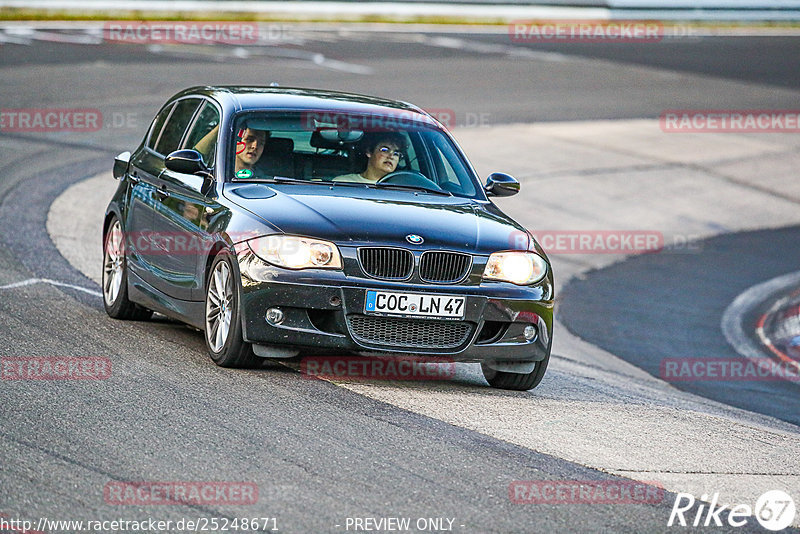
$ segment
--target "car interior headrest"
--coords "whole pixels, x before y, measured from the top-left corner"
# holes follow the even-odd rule
[[[285,154],[293,152],[294,148],[294,143],[292,139],[288,138],[270,137],[266,144],[264,152],[271,154]]]
[[[355,130],[341,130],[334,128],[318,128],[312,134],[310,141],[310,145],[315,148],[326,149],[349,150],[353,149],[358,142],[362,139],[364,132]]]

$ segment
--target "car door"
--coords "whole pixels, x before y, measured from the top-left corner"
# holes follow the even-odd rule
[[[153,270],[154,248],[152,242],[154,213],[156,200],[157,178],[163,168],[163,159],[155,150],[162,131],[174,108],[174,103],[169,103],[158,113],[141,147],[131,156],[127,178],[131,183],[130,196],[124,222],[128,266],[131,272],[151,285],[154,280]]]
[[[207,234],[208,216],[215,208],[202,192],[203,177],[183,174],[164,168],[157,180],[158,184],[153,226],[156,233],[163,237],[164,254],[158,256],[159,290],[172,297],[184,300],[198,300],[203,298],[203,288],[202,272],[211,241]],[[198,143],[204,147],[201,151],[208,165],[213,165],[213,154],[216,144],[216,128],[219,124],[220,114],[216,107],[209,100],[203,100],[193,117],[186,127],[186,133],[176,148],[196,149]]]

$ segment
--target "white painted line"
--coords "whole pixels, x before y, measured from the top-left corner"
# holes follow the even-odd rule
[[[97,45],[103,43],[103,39],[97,36],[85,34],[83,35],[78,35],[66,33],[59,33],[36,30],[30,34],[30,38],[41,41],[53,42],[71,44]]]
[[[181,0],[175,1],[153,0],[0,0],[0,8],[12,8],[112,13],[124,11],[175,13],[189,12],[282,14],[318,18],[381,16],[385,18],[413,18],[423,16],[457,19],[473,18],[495,20],[533,19],[546,20],[627,20],[744,21],[800,21],[800,6],[795,2],[775,5],[773,0],[762,0],[759,5],[749,4],[745,10],[737,3],[718,4],[713,7],[675,4],[670,1],[661,5],[638,5],[633,10],[630,5],[618,4],[610,8],[603,6],[546,6],[540,5],[415,2],[300,1],[296,0],[256,2],[237,0]]]
[[[93,296],[101,297],[103,296],[101,292],[89,289],[79,286],[49,279],[37,278],[32,278],[26,280],[5,285],[0,286],[0,290],[5,290],[28,286],[40,283],[44,283],[59,287],[69,288],[89,294]]]
[[[299,50],[271,47],[265,52],[261,52],[257,49],[248,49],[241,47],[237,47],[225,52],[220,53],[220,49],[212,47],[186,47],[176,48],[160,45],[149,45],[147,49],[150,53],[165,55],[171,57],[195,58],[199,57],[219,61],[223,61],[229,58],[253,58],[264,57],[288,59],[304,61],[323,68],[355,74],[364,75],[372,75],[374,71],[371,67],[327,58],[324,54]]]
[[[800,0],[605,0],[604,3],[614,9],[629,8],[641,8],[646,7],[658,9],[674,9],[678,8],[689,9],[702,9],[706,8],[717,9],[756,8],[781,9],[794,8],[800,9]]]
[[[747,9],[655,9],[612,9],[609,14],[610,20],[654,20],[687,21],[733,21],[746,23],[771,21],[792,22],[800,20],[800,9],[755,9],[751,10]]]
[[[529,58],[546,61],[557,62],[565,62],[573,60],[569,56],[560,53],[537,50],[533,50],[519,46],[479,42],[450,37],[440,36],[428,37],[421,34],[419,41],[429,46],[451,49],[463,50],[468,52],[472,52],[488,54],[497,54]]]
[[[366,75],[370,75],[374,72],[371,67],[344,62],[327,58],[321,54],[317,54],[313,61],[314,63],[329,69],[355,74]]]
[[[757,327],[755,331],[761,343],[781,360],[787,363],[797,363],[792,358],[775,346],[769,336],[765,331],[764,326],[765,322],[768,318],[776,313],[797,295],[787,295],[775,301],[766,313],[762,314],[757,323]]]
[[[423,16],[472,17],[499,19],[527,18],[548,19],[609,19],[609,10],[605,8],[525,5],[486,5],[424,2],[400,3],[388,2],[284,1],[278,2],[226,1],[206,0],[202,1],[186,0],[169,1],[157,0],[121,0],[113,2],[106,0],[1,0],[0,7],[15,8],[88,11],[97,10],[108,12],[133,11],[242,13],[274,13],[307,15],[316,17],[333,16],[363,16],[376,15],[385,17],[402,16]]]
[[[13,36],[9,35],[6,33],[0,33],[0,43],[6,43],[22,45],[29,45],[33,42],[32,39]]]

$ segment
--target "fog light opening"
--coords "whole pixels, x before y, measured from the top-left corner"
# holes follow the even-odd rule
[[[531,341],[532,340],[536,337],[537,333],[537,328],[533,325],[526,325],[523,331],[523,335],[527,341]]]
[[[271,308],[267,310],[265,318],[270,324],[277,325],[282,323],[284,319],[284,315],[283,311],[278,308]]]

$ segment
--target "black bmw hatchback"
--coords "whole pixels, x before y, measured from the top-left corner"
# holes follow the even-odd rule
[[[485,378],[494,387],[525,390],[539,385],[547,367],[552,343],[553,275],[547,258],[530,233],[498,209],[489,197],[517,194],[520,183],[504,173],[490,174],[484,185],[447,130],[430,115],[410,104],[360,95],[308,89],[265,87],[195,87],[174,95],[158,113],[138,149],[117,156],[113,174],[121,183],[107,209],[104,224],[103,294],[107,314],[118,319],[147,319],[154,310],[203,330],[210,357],[221,367],[250,367],[264,358],[292,358],[302,351],[376,353],[384,356],[411,355],[481,363]]]

